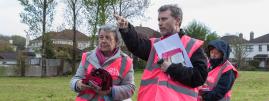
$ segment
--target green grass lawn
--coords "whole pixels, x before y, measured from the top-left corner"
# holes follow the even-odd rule
[[[239,72],[239,77],[236,81],[233,88],[232,100],[235,101],[269,101],[269,72],[249,71],[243,71]]]
[[[0,101],[73,101],[75,97],[75,93],[70,90],[69,87],[69,81],[71,77],[71,76],[67,77],[50,77],[46,78],[32,77],[0,77]],[[232,101],[269,101],[269,72],[257,72],[240,71],[240,75],[239,79],[237,79],[233,89]],[[135,80],[137,87],[137,91],[139,85],[142,72],[138,70],[135,74],[136,79]],[[136,94],[133,96],[133,100],[136,100],[137,95]]]

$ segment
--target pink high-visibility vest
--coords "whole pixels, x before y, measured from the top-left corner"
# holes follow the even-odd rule
[[[146,67],[142,76],[141,84],[139,89],[138,96],[138,101],[196,101],[197,99],[198,94],[198,90],[197,88],[193,88],[186,86],[179,82],[175,81],[174,81],[166,74],[162,71],[157,63],[158,59],[159,60],[153,45],[156,42],[161,39],[152,38],[154,39],[150,39],[151,41],[151,50],[147,63]],[[193,53],[200,47],[202,46],[203,42],[203,41],[192,38],[184,34],[181,38],[182,43],[186,50],[189,58],[191,58]]]
[[[215,68],[208,73],[207,81],[206,82],[207,87],[208,85],[209,90],[215,89],[214,88],[217,84],[221,76],[221,75],[230,70],[233,70],[237,79],[238,75],[238,72],[234,66],[227,60],[226,62],[221,65]],[[224,98],[223,98],[220,100],[218,101],[230,101],[232,92],[231,91],[230,89],[225,95]]]
[[[127,74],[130,69],[131,69],[132,65],[132,59],[128,57],[120,57],[116,59],[112,62],[112,63],[107,66],[106,66],[105,70],[109,72],[112,77],[113,81],[116,80],[120,80],[119,76],[124,78]],[[105,99],[103,97],[97,96],[96,92],[92,91],[94,90],[87,89],[82,91],[81,91],[76,98],[76,101],[93,101],[91,100],[98,101],[105,101]],[[86,60],[87,56],[87,54],[85,53],[83,53],[81,61],[83,67],[85,67],[85,74],[89,76],[93,68],[97,68],[92,64],[90,63],[93,63]],[[85,77],[87,77],[86,75]]]

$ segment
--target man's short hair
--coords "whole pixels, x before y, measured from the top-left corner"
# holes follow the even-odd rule
[[[170,10],[171,12],[171,16],[175,18],[179,18],[180,19],[180,23],[179,26],[180,26],[182,21],[183,17],[182,18],[183,14],[182,9],[175,4],[167,4],[169,5],[164,5],[159,8],[158,11],[159,13],[165,11]]]

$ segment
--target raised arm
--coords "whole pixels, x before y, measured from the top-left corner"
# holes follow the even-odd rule
[[[128,23],[128,21],[122,17],[117,15],[115,15],[115,17],[117,20],[117,21],[122,38],[126,46],[131,53],[136,56],[142,59],[147,61],[148,57],[150,53],[151,48],[151,44],[150,40],[138,34],[132,24]],[[149,34],[147,33],[142,33],[145,34]]]

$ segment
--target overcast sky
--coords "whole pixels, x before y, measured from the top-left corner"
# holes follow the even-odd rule
[[[149,9],[144,13],[150,19],[144,19],[137,21],[133,22],[134,25],[138,25],[142,24],[142,26],[149,27],[153,29],[158,30],[158,24],[157,17],[158,15],[157,10],[161,5],[166,4],[171,4],[175,3],[179,5],[182,9],[184,14],[183,15],[183,27],[190,23],[194,19],[205,24],[213,31],[216,31],[221,37],[227,33],[234,34],[240,32],[244,34],[244,38],[249,39],[249,32],[252,31],[255,33],[254,37],[256,37],[269,33],[269,0],[152,0]],[[25,36],[24,30],[27,30],[27,26],[21,23],[20,20],[19,14],[22,10],[22,8],[17,0],[0,0],[0,34],[9,35],[18,35]],[[57,20],[63,20],[58,16],[56,19]],[[58,15],[62,14],[62,12],[58,12],[57,16]],[[60,9],[56,11],[61,11]]]

